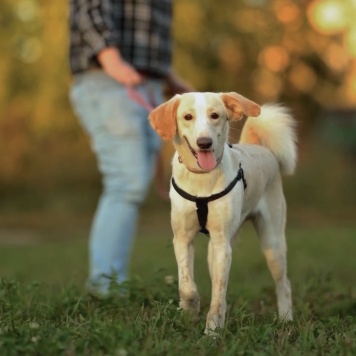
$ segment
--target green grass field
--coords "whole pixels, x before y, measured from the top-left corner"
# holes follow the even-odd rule
[[[0,235],[7,238],[0,240],[0,355],[185,355],[356,355],[356,268],[355,247],[356,225],[311,227],[290,224],[288,228],[289,274],[292,283],[295,308],[295,322],[283,325],[277,322],[274,287],[252,228],[248,224],[233,245],[233,261],[227,298],[229,306],[226,327],[217,338],[204,337],[203,330],[210,299],[210,288],[206,260],[207,236],[199,235],[196,241],[196,278],[201,296],[201,313],[198,321],[193,321],[178,308],[176,268],[167,213],[159,217],[144,216],[139,229],[132,260],[132,280],[125,286],[129,292],[123,298],[120,293],[108,300],[100,300],[86,294],[83,286],[86,277],[87,263],[86,235],[88,220],[55,228],[40,228],[35,223],[32,230],[8,229]]]

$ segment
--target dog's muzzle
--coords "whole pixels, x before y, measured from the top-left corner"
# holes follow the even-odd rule
[[[214,152],[211,148],[213,144],[213,140],[209,137],[201,137],[197,139],[197,144],[200,149],[197,151],[194,150],[190,143],[188,139],[184,135],[184,137],[191,152],[193,154],[197,161],[198,166],[205,171],[209,172],[215,168],[221,160],[216,160]]]

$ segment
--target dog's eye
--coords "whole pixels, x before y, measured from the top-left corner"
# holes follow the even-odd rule
[[[213,119],[218,119],[219,118],[219,114],[214,112],[209,116]]]
[[[193,118],[191,114],[186,114],[184,117],[185,120],[188,121],[192,120],[192,118]]]

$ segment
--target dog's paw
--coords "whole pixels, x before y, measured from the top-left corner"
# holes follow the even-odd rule
[[[204,333],[207,337],[215,339],[215,340],[222,337],[222,329],[220,328],[211,329],[207,327],[206,327],[204,331]]]
[[[198,315],[198,314],[200,310],[200,297],[197,291],[196,290],[192,290],[188,292],[180,290],[180,301],[179,306],[184,310],[189,312],[193,315]]]
[[[192,300],[180,300],[179,307],[193,316],[191,317],[197,318],[200,310],[200,299],[198,298],[196,298]]]
[[[293,314],[292,309],[289,309],[285,312],[283,312],[279,313],[279,317],[278,315],[279,322],[292,322],[293,320]]]

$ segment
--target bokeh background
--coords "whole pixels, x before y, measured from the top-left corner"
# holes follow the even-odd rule
[[[299,165],[295,176],[284,179],[289,211],[289,225],[310,228],[310,240],[317,230],[327,231],[329,227],[336,230],[334,238],[338,240],[338,227],[347,227],[356,233],[356,4],[355,0],[176,0],[173,32],[175,40],[174,53],[174,69],[199,91],[236,91],[259,103],[270,102],[281,102],[289,106],[298,123],[299,147]],[[68,5],[66,1],[24,0],[0,0],[0,247],[9,244],[29,244],[35,241],[82,238],[86,239],[91,219],[101,187],[100,179],[88,140],[75,118],[68,99],[70,80],[68,65]],[[141,229],[164,229],[169,239],[169,203],[159,200],[153,188],[142,210]],[[172,149],[169,143],[164,145],[165,167],[168,185]],[[232,130],[231,141],[238,142],[239,126]],[[303,230],[307,239],[309,230]]]

